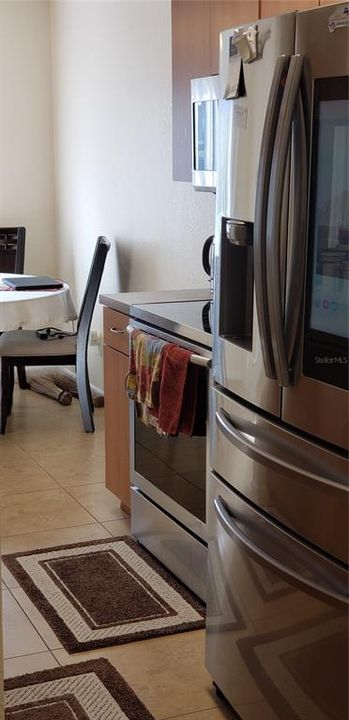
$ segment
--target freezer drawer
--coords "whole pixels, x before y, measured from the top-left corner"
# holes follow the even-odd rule
[[[348,720],[348,575],[342,566],[303,542],[242,499],[229,487],[211,474],[209,482],[209,544],[206,653],[206,665],[214,681],[242,718],[249,717],[252,703],[257,720]]]
[[[249,500],[289,528],[344,563],[348,563],[348,472],[347,461],[342,455],[331,452],[266,419],[231,399],[214,388],[211,397],[210,417],[211,435],[211,466],[214,471]]]

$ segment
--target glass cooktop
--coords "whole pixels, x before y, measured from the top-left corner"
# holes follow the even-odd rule
[[[191,301],[142,304],[132,306],[132,314],[136,320],[144,321],[157,327],[210,348],[212,347],[211,324],[211,301]]]

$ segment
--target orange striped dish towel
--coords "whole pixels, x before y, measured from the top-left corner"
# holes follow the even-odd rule
[[[159,405],[159,396],[162,362],[162,354],[167,343],[159,338],[150,335],[134,329],[131,334],[131,345],[130,352],[129,371],[126,378],[126,390],[130,398],[139,404],[145,406],[156,417]]]

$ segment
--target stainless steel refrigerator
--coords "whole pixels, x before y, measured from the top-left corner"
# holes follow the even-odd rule
[[[210,427],[211,450],[208,501],[209,558],[206,663],[214,682],[242,718],[264,720],[348,720],[348,429],[349,147],[348,74],[349,52],[349,4],[340,4],[263,20],[221,33],[220,71],[222,98],[219,111],[220,127],[214,259],[214,335]]]

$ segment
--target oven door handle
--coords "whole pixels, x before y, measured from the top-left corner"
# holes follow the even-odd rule
[[[333,561],[326,559],[278,526],[249,505],[248,510],[253,516],[250,523],[234,512],[219,495],[214,501],[214,507],[216,515],[225,532],[256,560],[271,568],[291,585],[296,583],[303,591],[312,590],[321,595],[326,600],[330,599],[345,605],[349,605],[349,600],[344,569],[342,583],[338,577],[339,570]],[[282,559],[272,556],[269,550],[274,547]],[[300,571],[291,567],[292,559],[300,569]],[[258,534],[258,545],[250,538]],[[317,562],[320,557],[321,563]]]
[[[345,476],[329,477],[321,473],[320,467],[309,458],[304,457],[298,452],[286,446],[286,444],[279,440],[278,445],[284,452],[290,455],[292,451],[292,456],[296,463],[284,458],[276,456],[271,450],[265,449],[255,443],[258,438],[258,427],[253,423],[240,419],[235,421],[236,425],[234,425],[233,419],[223,408],[215,412],[217,425],[226,437],[241,451],[257,462],[265,465],[278,472],[281,470],[289,475],[303,476],[315,481],[342,491],[348,494],[349,490]],[[270,447],[275,446],[275,437],[265,431],[260,433],[260,438]],[[236,427],[237,423],[241,426]],[[329,472],[329,468],[325,468]]]
[[[190,357],[190,363],[206,368],[210,369],[212,367],[212,363],[211,359],[206,357],[207,356],[196,354],[197,353],[192,353]],[[134,331],[132,330],[136,330],[139,328],[135,328],[131,325],[128,325],[126,328],[127,333],[130,334]]]

